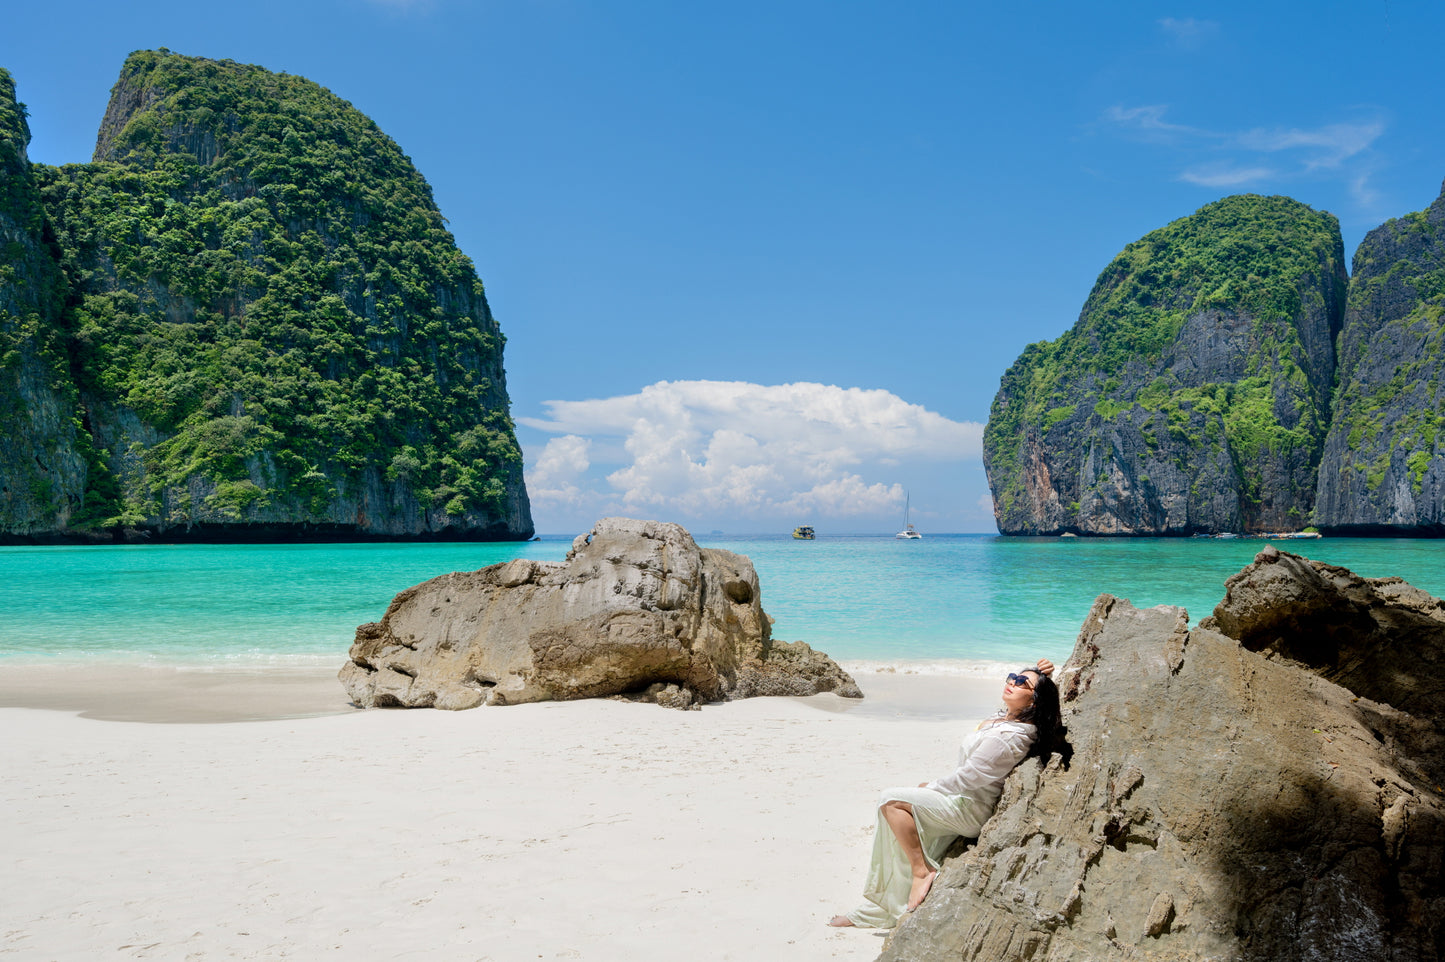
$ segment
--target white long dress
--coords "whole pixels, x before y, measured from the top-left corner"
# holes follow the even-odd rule
[[[1035,725],[1007,720],[988,722],[962,739],[957,770],[922,787],[889,788],[880,795],[873,849],[864,892],[867,902],[846,916],[857,927],[892,928],[906,910],[912,883],[911,869],[906,856],[882,814],[882,805],[893,800],[910,804],[927,863],[937,870],[940,858],[957,837],[975,838],[995,808],[1007,775],[1026,756],[1038,734]]]

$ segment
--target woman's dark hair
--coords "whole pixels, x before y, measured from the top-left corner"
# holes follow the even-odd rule
[[[1034,724],[1037,729],[1037,737],[1026,757],[1040,757],[1046,765],[1052,753],[1058,752],[1064,756],[1064,765],[1066,769],[1072,756],[1072,747],[1066,740],[1067,728],[1062,724],[1059,691],[1054,682],[1034,668],[1024,669],[1036,675],[1033,702],[1016,716],[1019,721]]]

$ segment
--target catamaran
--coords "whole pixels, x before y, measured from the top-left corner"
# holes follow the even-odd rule
[[[909,521],[911,504],[909,497],[906,493],[905,502],[905,521],[904,528],[895,535],[896,539],[903,539],[907,540],[918,539],[922,539],[922,536]]]

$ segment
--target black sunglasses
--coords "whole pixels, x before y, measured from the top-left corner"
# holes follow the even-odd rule
[[[1006,679],[1008,683],[1017,687],[1022,687],[1031,691],[1035,688],[1034,684],[1028,676],[1021,674],[1009,673]]]

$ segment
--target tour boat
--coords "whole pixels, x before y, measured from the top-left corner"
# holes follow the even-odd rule
[[[815,533],[813,527],[806,525],[796,527],[793,531],[792,538],[800,540],[815,540]]]

